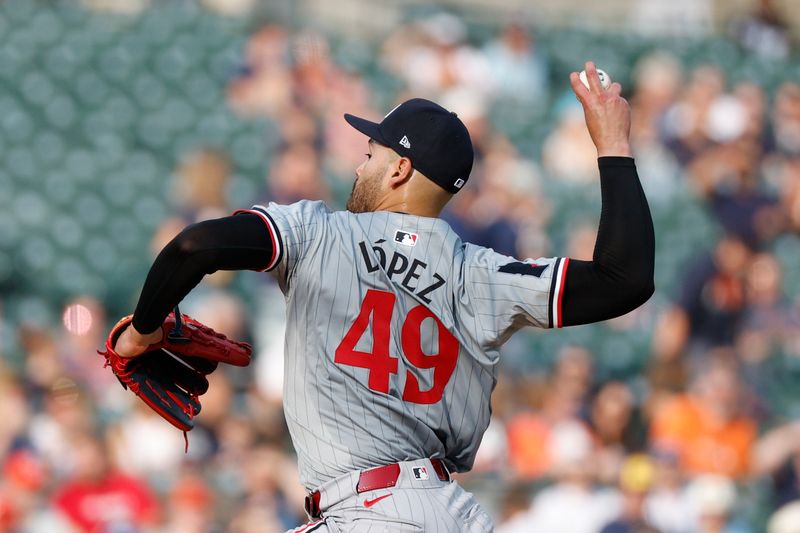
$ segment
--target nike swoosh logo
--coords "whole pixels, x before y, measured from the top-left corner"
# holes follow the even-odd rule
[[[364,506],[366,507],[370,507],[382,500],[391,496],[393,495],[390,493],[383,495],[378,497],[371,500],[364,500]]]

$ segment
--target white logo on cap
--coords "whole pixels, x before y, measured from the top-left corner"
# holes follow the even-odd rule
[[[465,182],[464,180],[459,178],[454,183],[454,187],[458,188],[459,189],[463,186]]]
[[[406,148],[406,149],[410,149],[411,145],[409,140],[408,140],[407,136],[404,135],[400,141],[399,140],[399,144]]]

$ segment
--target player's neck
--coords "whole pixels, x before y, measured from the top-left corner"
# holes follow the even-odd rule
[[[400,212],[425,217],[439,217],[444,207],[453,196],[416,171],[409,180],[395,187],[388,190],[378,203],[375,211],[385,211]]]
[[[412,198],[392,198],[393,195],[386,198],[376,207],[375,211],[387,211],[408,214],[418,216],[435,218],[439,216],[441,212],[441,207],[433,204],[429,201]]]

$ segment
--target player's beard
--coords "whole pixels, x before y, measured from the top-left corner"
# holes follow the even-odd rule
[[[380,175],[367,176],[367,174],[355,179],[352,191],[345,208],[352,213],[359,213],[370,212],[374,210],[380,197],[381,185]]]

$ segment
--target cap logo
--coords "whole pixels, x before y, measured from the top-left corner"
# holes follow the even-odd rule
[[[418,234],[406,232],[400,230],[396,230],[394,238],[394,241],[403,245],[413,247],[416,243],[418,238]]]
[[[410,149],[411,145],[410,141],[408,140],[407,136],[404,135],[400,141],[399,140],[399,144],[406,148],[406,149]]]
[[[454,187],[459,189],[463,186],[465,182],[463,179],[459,178],[454,183]]]

